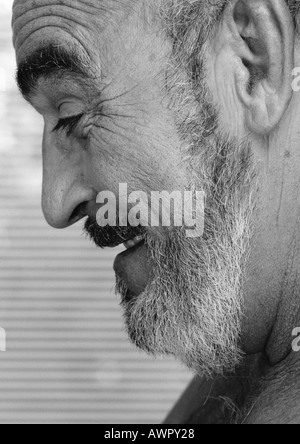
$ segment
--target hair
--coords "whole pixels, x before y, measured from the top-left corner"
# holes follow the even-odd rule
[[[300,1],[298,0],[286,0],[286,4],[287,3],[291,13],[294,21],[297,28],[298,30],[298,27],[299,23],[297,23],[297,17],[300,10]]]
[[[169,33],[174,40],[183,42],[194,37],[198,38],[202,44],[208,39],[213,31],[215,26],[219,21],[225,6],[232,0],[163,0],[163,7],[164,15],[167,20]],[[297,31],[299,32],[300,24],[298,20],[298,14],[300,11],[300,0],[285,0],[289,8]]]
[[[160,14],[163,20],[166,33],[173,43],[172,57],[174,66],[180,66],[184,68],[196,97],[197,97],[197,86],[201,80],[205,79],[205,43],[212,37],[216,27],[220,20],[226,6],[231,0],[158,0],[160,3]],[[296,31],[300,34],[300,0],[285,0],[291,13],[294,23]]]

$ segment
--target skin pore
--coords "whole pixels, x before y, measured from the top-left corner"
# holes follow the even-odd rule
[[[146,229],[144,244],[125,261],[121,278],[117,276],[129,336],[141,348],[153,354],[173,354],[200,375],[213,378],[197,382],[197,398],[177,420],[187,422],[196,417],[198,422],[232,421],[253,423],[300,422],[298,354],[291,352],[292,330],[300,324],[298,293],[299,236],[299,97],[291,88],[293,67],[300,66],[299,45],[291,15],[284,0],[231,0],[221,12],[220,19],[209,39],[199,42],[192,63],[188,48],[190,35],[180,41],[180,24],[173,22],[170,29],[170,8],[180,1],[166,2],[162,11],[158,1],[66,0],[15,0],[13,21],[14,41],[19,69],[18,81],[24,95],[43,116],[45,123],[43,143],[43,209],[47,221],[56,228],[65,228],[88,215],[90,228],[97,211],[96,196],[102,190],[117,192],[119,183],[128,183],[130,190],[183,190],[194,186],[207,192],[206,230],[203,238],[189,242],[179,230]],[[105,238],[100,228],[89,232],[95,241]],[[224,400],[231,400],[231,415],[223,414]],[[232,377],[226,374],[241,363],[242,352],[248,355]],[[184,397],[175,414],[186,404]],[[136,294],[136,287],[142,287],[142,294]],[[178,39],[171,41],[172,32]]]

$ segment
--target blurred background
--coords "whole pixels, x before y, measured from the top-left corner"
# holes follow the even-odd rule
[[[10,30],[12,0],[0,0],[0,248],[0,326],[7,331],[7,353],[0,353],[0,423],[85,423],[118,424],[161,423],[190,380],[192,376],[172,360],[156,361],[139,352],[130,345],[125,334],[118,300],[114,293],[114,277],[111,265],[118,251],[112,250],[102,253],[86,240],[82,232],[82,223],[67,230],[57,231],[47,226],[40,209],[41,178],[41,153],[42,119],[21,99],[14,82],[15,63]]]

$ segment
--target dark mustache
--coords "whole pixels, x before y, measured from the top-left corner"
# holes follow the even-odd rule
[[[140,226],[136,227],[129,226],[127,227],[123,227],[119,226],[113,227],[108,226],[104,227],[100,227],[97,222],[95,218],[89,217],[86,222],[84,229],[90,238],[98,247],[103,248],[109,247],[111,248],[119,246],[121,244],[133,239],[134,237],[144,235],[145,233],[145,228]]]

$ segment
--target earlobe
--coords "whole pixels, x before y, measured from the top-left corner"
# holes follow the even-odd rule
[[[250,131],[260,135],[267,135],[277,126],[289,105],[292,95],[292,74],[294,66],[294,24],[285,0],[236,0],[228,5],[225,17],[233,36],[235,54],[238,58],[235,74],[235,80],[238,97],[245,111],[245,123]]]

